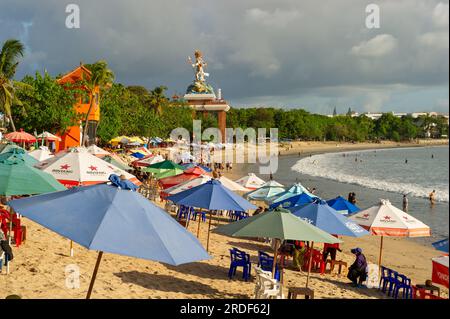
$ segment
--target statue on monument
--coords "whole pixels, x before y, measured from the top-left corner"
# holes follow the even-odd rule
[[[210,75],[203,70],[208,64],[203,60],[203,56],[200,50],[196,50],[194,54],[195,56],[195,63],[193,63],[190,56],[188,57],[188,61],[192,66],[195,72],[195,79],[193,83],[188,88],[186,93],[189,94],[214,94],[214,90],[210,85],[206,83],[205,78]]]

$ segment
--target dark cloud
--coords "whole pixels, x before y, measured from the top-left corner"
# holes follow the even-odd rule
[[[221,87],[225,97],[235,105],[250,105],[303,106],[314,111],[327,113],[336,105],[343,107],[350,105],[357,110],[406,110],[433,109],[443,111],[448,103],[448,1],[428,0],[377,1],[381,9],[381,29],[369,29],[365,27],[365,7],[370,2],[357,0],[327,1],[264,1],[258,0],[236,1],[156,1],[134,0],[127,1],[97,0],[58,1],[54,0],[0,0],[0,41],[12,37],[21,38],[27,44],[27,54],[19,70],[19,76],[45,69],[54,74],[64,73],[82,61],[86,63],[105,58],[116,73],[118,81],[128,84],[140,84],[150,87],[161,84],[167,85],[171,92],[183,93],[194,76],[185,59],[197,48],[202,50],[209,65],[210,81],[216,88]],[[79,4],[81,11],[81,29],[71,30],[65,27],[65,6],[70,3]],[[417,95],[412,92],[426,92],[427,100],[416,105]]]

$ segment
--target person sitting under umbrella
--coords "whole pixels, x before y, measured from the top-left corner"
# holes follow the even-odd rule
[[[367,264],[366,257],[362,253],[362,249],[360,248],[355,248],[351,249],[351,251],[356,257],[355,262],[349,267],[349,271],[347,277],[349,279],[352,281],[352,286],[360,288],[367,277],[367,270],[366,272]]]

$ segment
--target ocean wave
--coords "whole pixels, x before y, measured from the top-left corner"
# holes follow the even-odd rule
[[[325,178],[348,184],[354,184],[373,189],[399,193],[402,194],[409,194],[410,196],[427,198],[431,189],[436,189],[436,200],[442,202],[449,202],[449,190],[448,185],[434,185],[431,187],[424,187],[420,185],[411,183],[394,182],[387,178],[384,180],[379,177],[357,175],[343,172],[339,168],[339,159],[336,152],[333,154],[322,154],[313,156],[299,160],[291,169],[294,171],[304,174],[317,177]]]

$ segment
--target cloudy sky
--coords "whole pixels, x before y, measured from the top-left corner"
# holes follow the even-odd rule
[[[357,111],[432,111],[448,112],[449,100],[448,81],[449,55],[449,0],[393,0],[380,1],[344,0],[245,0],[201,1],[179,0],[0,0],[0,43],[9,38],[20,38],[26,45],[26,55],[19,67],[17,77],[45,70],[55,75],[69,71],[82,61],[88,63],[105,58],[115,73],[117,81],[129,85],[142,85],[149,88],[159,85],[168,85],[170,94],[182,94],[193,78],[193,71],[185,59],[196,49],[201,49],[208,64],[209,82],[216,88],[221,88],[225,98],[235,107],[254,106],[301,107],[317,113],[330,114],[336,105],[338,112],[345,113],[349,107]],[[66,6],[71,3],[78,4],[80,9],[80,29],[66,29]],[[380,28],[366,28],[366,6],[371,3],[379,4],[380,11]]]

